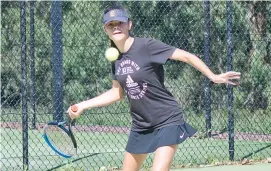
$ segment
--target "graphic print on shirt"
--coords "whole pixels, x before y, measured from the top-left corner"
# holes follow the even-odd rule
[[[125,60],[121,62],[117,70],[116,75],[125,76],[126,76],[126,86],[124,89],[125,91],[131,99],[133,99],[137,100],[142,98],[145,94],[147,90],[147,83],[144,83],[144,82],[140,84],[140,83],[134,81],[131,75],[132,74],[140,70],[140,67],[134,61],[130,60]]]

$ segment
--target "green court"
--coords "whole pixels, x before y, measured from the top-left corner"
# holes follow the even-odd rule
[[[86,168],[91,168],[94,170],[98,170],[103,167],[110,170],[120,168],[122,163],[124,148],[126,144],[128,136],[128,134],[96,132],[74,132],[78,142],[78,154],[70,160],[65,160],[54,153],[45,143],[42,137],[42,130],[29,130],[29,170],[44,170],[50,168],[53,170],[65,170],[73,168],[73,170],[89,170]],[[173,168],[181,168],[181,165],[187,165],[196,166],[200,164],[212,164],[219,161],[228,161],[228,155],[227,151],[228,147],[228,141],[226,140],[208,138],[210,139],[189,138],[185,143],[180,144],[179,148],[173,162]],[[9,145],[9,149],[1,149],[1,156],[2,170],[20,170],[22,167],[22,148],[18,148],[18,146],[22,146],[22,131],[20,130],[8,128],[1,128],[1,137],[6,137],[1,139],[1,147]],[[271,152],[270,143],[266,142],[250,141],[243,141],[235,141],[235,159],[239,160],[246,156],[249,158],[258,159],[262,159],[262,155],[267,157]],[[144,164],[143,169],[148,170],[151,166],[153,158],[153,154],[150,154]],[[216,168],[227,169],[227,167],[245,168],[250,166],[230,166],[220,167],[215,167]],[[211,168],[196,168],[200,170],[214,169],[210,167]],[[271,166],[262,164],[261,168],[266,169],[264,168]],[[256,165],[250,167],[258,167],[261,165]],[[250,149],[249,152],[243,149]]]
[[[171,171],[270,171],[271,169],[271,164],[269,163],[257,163],[259,164],[245,165],[234,165],[216,166],[211,167],[197,168],[188,168],[178,169],[174,169]]]

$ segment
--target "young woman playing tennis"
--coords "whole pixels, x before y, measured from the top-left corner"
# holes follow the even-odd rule
[[[105,32],[113,44],[121,53],[118,59],[112,63],[112,88],[104,93],[96,97],[77,104],[78,112],[73,112],[70,107],[68,111],[72,119],[79,117],[84,110],[108,105],[120,100],[124,97],[124,91],[129,100],[132,119],[132,125],[123,162],[123,171],[138,171],[149,153],[155,152],[155,154],[152,171],[169,171],[173,158],[179,144],[196,133],[196,130],[184,121],[183,114],[179,104],[175,100],[173,96],[164,86],[164,74],[163,65],[168,60],[175,60],[184,62],[191,65],[215,83],[222,83],[236,85],[231,79],[240,79],[240,73],[231,71],[226,73],[216,75],[196,56],[183,50],[173,47],[151,38],[145,38],[131,37],[129,33],[132,27],[132,23],[126,11],[121,7],[113,7],[104,11],[103,23]]]

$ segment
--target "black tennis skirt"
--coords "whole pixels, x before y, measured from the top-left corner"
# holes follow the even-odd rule
[[[159,129],[139,132],[131,131],[129,137],[128,142],[126,147],[126,151],[133,154],[140,154],[151,153],[155,151],[159,147],[172,145],[179,144],[186,140],[189,137],[193,136],[197,131],[191,126],[187,123],[182,124],[184,125],[177,125],[167,126]]]

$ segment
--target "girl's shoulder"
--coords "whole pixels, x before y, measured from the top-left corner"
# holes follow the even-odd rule
[[[157,40],[155,38],[147,37],[134,37],[136,41],[144,42],[155,41]]]
[[[141,45],[148,46],[150,44],[152,44],[158,42],[160,41],[155,39],[156,38],[146,37],[134,37],[136,42]]]

